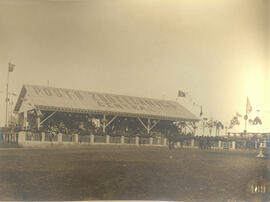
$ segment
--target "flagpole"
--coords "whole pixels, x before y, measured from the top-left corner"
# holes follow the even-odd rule
[[[7,115],[8,117],[8,101],[9,103],[8,96],[8,91],[9,77],[9,68],[8,70],[7,80],[6,91],[6,112],[5,123],[5,127],[8,127],[8,120],[7,122],[8,118]]]
[[[247,116],[248,112],[248,108],[247,110],[248,106],[248,98],[247,96],[246,109],[246,114],[244,118],[245,120],[245,128],[244,133],[247,133],[247,124],[248,114]]]

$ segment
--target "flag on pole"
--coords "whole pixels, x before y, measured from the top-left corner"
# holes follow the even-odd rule
[[[178,97],[186,97],[186,93],[182,91],[179,90],[178,93]]]
[[[13,72],[15,68],[15,65],[11,63],[8,63],[8,70],[9,72]]]
[[[252,111],[252,107],[248,97],[247,98],[246,110],[246,114],[250,114]]]

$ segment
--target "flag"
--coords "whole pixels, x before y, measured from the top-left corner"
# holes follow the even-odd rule
[[[247,96],[246,112],[246,114],[248,114],[252,112],[252,107],[248,98]]]
[[[178,97],[186,97],[186,93],[182,91],[179,90],[178,93]]]
[[[15,65],[11,63],[8,63],[8,72],[13,72],[15,67]]]
[[[242,115],[240,113],[236,112],[236,116],[238,117],[242,117]]]

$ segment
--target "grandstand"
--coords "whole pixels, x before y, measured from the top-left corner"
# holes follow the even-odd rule
[[[23,85],[19,96],[15,106],[14,111],[18,116],[18,125],[21,130],[33,130],[38,131],[46,128],[49,129],[57,128],[57,130],[64,129],[64,133],[74,132],[89,133],[87,132],[106,133],[112,133],[117,130],[121,133],[128,131],[148,135],[152,132],[162,132],[162,129],[171,129],[175,123],[181,123],[182,127],[187,128],[191,132],[195,125],[199,120],[196,116],[178,103],[174,101],[129,96],[76,90],[33,85]]]

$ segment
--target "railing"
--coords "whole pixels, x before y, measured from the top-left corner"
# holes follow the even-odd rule
[[[167,146],[169,141],[165,138],[159,137],[133,137],[101,135],[80,135],[76,134],[70,135],[62,134],[44,133],[40,133],[22,132],[16,133],[3,133],[3,142],[11,142],[21,144],[26,144],[30,145],[47,143],[60,144],[67,144],[65,143],[74,144],[111,144],[142,145],[161,146]],[[266,140],[260,142],[252,140],[223,140],[225,141],[217,140],[209,140],[201,138],[195,138],[193,139],[187,139],[180,142],[174,143],[174,147],[185,148],[190,148],[213,149],[230,149],[234,150],[236,149],[240,150],[247,149],[259,149],[260,145],[263,145],[263,147],[267,147],[267,143]]]
[[[18,141],[18,133],[16,132],[4,132],[2,138],[3,136],[3,143],[17,143]]]

